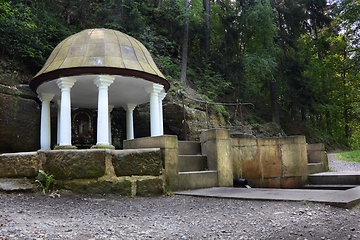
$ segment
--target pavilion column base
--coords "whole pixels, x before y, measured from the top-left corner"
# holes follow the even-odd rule
[[[63,145],[59,146],[61,145],[56,145],[54,148],[54,150],[67,150],[71,149],[69,150],[73,149],[77,149],[77,147],[72,145]]]
[[[98,144],[91,146],[91,149],[108,149],[115,150],[115,147],[113,145],[109,144]]]

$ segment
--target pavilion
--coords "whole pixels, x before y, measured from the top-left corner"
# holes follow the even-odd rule
[[[50,106],[51,101],[58,103],[57,149],[67,149],[75,148],[72,144],[73,121],[71,115],[71,108],[97,109],[97,141],[93,148],[114,148],[111,144],[111,130],[110,113],[113,108],[122,107],[126,110],[126,131],[127,139],[134,139],[133,116],[133,110],[137,105],[150,102],[150,130],[151,136],[158,136],[163,135],[162,101],[169,89],[170,85],[155,64],[149,52],[142,43],[130,36],[118,31],[102,28],[84,30],[67,38],[57,45],[43,67],[30,82],[30,87],[38,96],[42,103],[41,111],[40,146],[42,150],[51,149]],[[76,132],[80,134],[92,131],[93,125],[90,118],[77,126]],[[79,119],[88,118],[87,114],[83,113]]]

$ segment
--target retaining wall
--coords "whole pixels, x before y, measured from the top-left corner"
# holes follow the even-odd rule
[[[54,150],[22,153],[0,154],[0,178],[27,178],[33,181],[38,174],[39,169],[55,176],[55,189],[67,189],[75,192],[84,193],[117,193],[123,195],[133,196],[135,195],[144,196],[154,194],[160,194],[163,192],[164,178],[163,171],[162,154],[160,148],[150,148],[146,149],[122,150],[88,149],[90,150]]]

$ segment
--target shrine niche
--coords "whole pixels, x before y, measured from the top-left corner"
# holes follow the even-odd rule
[[[93,112],[89,110],[85,109],[78,109],[74,111],[73,110],[72,119],[72,145],[73,145],[80,149],[89,148],[96,143],[96,141],[94,133],[94,119],[96,119],[96,114]]]

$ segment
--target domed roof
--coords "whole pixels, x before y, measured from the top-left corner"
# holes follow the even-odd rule
[[[86,75],[113,75],[140,78],[155,83],[163,85],[166,91],[169,89],[169,84],[163,75],[156,66],[150,54],[143,44],[134,38],[119,31],[100,28],[102,29],[90,29],[84,30],[67,38],[57,45],[41,70],[36,75],[30,83],[30,86],[36,93],[39,86],[44,83],[62,77]]]

